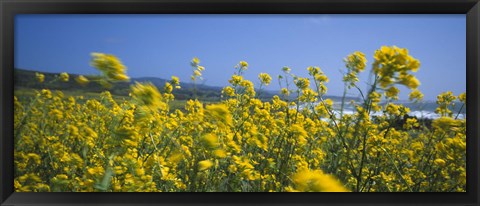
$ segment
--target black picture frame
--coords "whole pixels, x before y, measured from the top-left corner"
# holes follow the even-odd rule
[[[438,0],[434,2],[429,0],[242,0],[99,0],[0,0],[1,29],[0,56],[1,69],[0,74],[2,85],[0,95],[0,129],[1,133],[0,150],[0,205],[158,205],[285,205],[463,205],[479,205],[479,174],[480,145],[478,139],[479,115],[478,106],[480,58],[479,50],[480,46],[480,0]],[[457,14],[466,14],[467,32],[466,52],[467,72],[466,82],[468,99],[467,112],[467,193],[461,193],[14,193],[13,188],[13,81],[14,57],[14,17],[18,14],[151,14],[183,14],[315,14]]]

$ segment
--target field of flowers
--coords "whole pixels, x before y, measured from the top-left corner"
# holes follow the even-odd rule
[[[367,91],[360,90],[358,74],[365,71],[367,63],[364,53],[355,52],[344,59],[346,67],[344,76],[345,90],[358,90],[362,97],[362,102],[342,102],[342,107],[353,103],[357,111],[353,114],[334,113],[332,100],[324,97],[327,91],[326,84],[329,80],[319,67],[308,67],[309,77],[295,76],[288,67],[283,68],[284,75],[278,76],[282,91],[270,101],[260,101],[261,89],[272,83],[272,77],[265,73],[259,75],[260,88],[256,90],[253,82],[242,78],[249,65],[243,60],[236,66],[228,86],[222,90],[222,102],[206,104],[194,99],[187,101],[184,110],[170,111],[169,103],[176,100],[171,91],[180,89],[178,77],[173,77],[162,89],[147,83],[132,84],[130,98],[121,102],[114,100],[109,92],[105,92],[98,98],[85,99],[81,96],[66,96],[60,91],[40,90],[31,98],[14,97],[14,158],[15,174],[14,187],[17,192],[73,191],[78,192],[181,192],[185,191],[274,192],[314,191],[319,192],[466,192],[466,119],[458,119],[459,112],[451,110],[453,104],[461,104],[465,107],[466,93],[455,95],[448,91],[437,96],[437,112],[441,117],[432,121],[431,125],[422,124],[415,118],[407,118],[408,108],[394,101],[398,99],[399,85],[411,89],[410,101],[420,101],[424,95],[417,89],[421,82],[412,74],[420,68],[420,61],[409,55],[408,49],[384,46],[375,51],[371,72],[373,81]],[[93,53],[91,65],[103,73],[94,80],[81,76],[73,78],[66,73],[61,74],[53,81],[76,81],[82,85],[96,80],[109,87],[117,82],[129,80],[125,66],[114,55]],[[195,57],[191,62],[193,83],[202,77],[203,68]],[[44,75],[38,73],[35,81],[44,82]],[[371,116],[375,112],[383,112],[380,116]],[[299,109],[299,105],[306,105],[305,109]],[[381,102],[388,101],[384,107]]]

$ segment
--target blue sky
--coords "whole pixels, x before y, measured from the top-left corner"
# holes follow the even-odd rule
[[[234,71],[234,66],[243,59],[251,65],[244,76],[258,85],[257,75],[262,72],[269,73],[274,79],[267,89],[274,90],[279,89],[276,77],[284,66],[289,66],[296,75],[307,76],[307,66],[319,66],[331,80],[327,85],[329,95],[341,95],[343,91],[342,75],[339,70],[344,70],[343,58],[355,51],[363,51],[369,61],[366,68],[370,71],[374,51],[384,45],[394,45],[409,49],[411,55],[420,60],[421,64],[420,70],[416,74],[422,84],[419,88],[425,95],[425,99],[434,100],[439,93],[449,90],[457,95],[466,90],[466,15],[260,15],[56,15],[17,15],[15,19],[15,67],[46,72],[67,72],[81,74],[99,74],[89,64],[91,52],[109,53],[118,56],[128,68],[127,72],[130,77],[144,77],[148,76],[169,78],[173,75],[179,76],[181,81],[188,82],[192,72],[189,62],[194,57],[198,57],[206,69],[203,73],[204,83],[208,85],[225,86]],[[360,88],[365,88],[369,72],[365,72],[360,77]],[[401,86],[400,99],[408,99],[408,90]],[[352,89],[350,96],[357,96]]]

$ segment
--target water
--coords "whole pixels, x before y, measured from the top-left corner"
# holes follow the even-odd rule
[[[428,102],[416,103],[401,101],[399,101],[394,104],[403,105],[410,108],[409,116],[413,116],[418,118],[435,119],[441,117],[440,115],[435,113],[435,109],[439,106],[434,102]],[[453,112],[455,118],[458,114],[458,119],[464,119],[466,116],[466,106],[463,107],[460,113],[459,113],[462,103],[456,102],[454,107],[449,109]],[[344,114],[354,114],[356,110],[350,103],[346,103],[344,107]],[[340,115],[341,102],[334,102],[333,106],[335,115]],[[379,116],[383,115],[383,112],[375,112],[370,115],[374,116]],[[300,108],[301,109],[305,108],[306,105],[301,105]],[[386,104],[381,103],[382,106]],[[358,101],[357,104],[361,104]],[[317,103],[313,103],[316,105]]]

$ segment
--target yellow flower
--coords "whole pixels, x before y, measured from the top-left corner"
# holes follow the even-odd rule
[[[400,83],[403,84],[408,87],[412,89],[416,89],[420,84],[420,82],[415,76],[411,75],[402,75],[404,76],[400,76]]]
[[[195,57],[191,60],[191,64],[193,67],[197,67],[199,65],[200,61],[197,57]]]
[[[446,163],[445,160],[441,159],[435,159],[434,161],[435,165],[442,167],[445,166]]]
[[[39,80],[37,81],[41,83],[44,82],[45,75],[40,73],[35,73],[36,77],[36,79]]]
[[[201,76],[202,75],[199,70],[194,70],[194,76]]]
[[[464,92],[465,93],[461,93],[458,97],[458,98],[462,103],[466,103],[466,93]]]
[[[411,101],[415,99],[416,100],[422,100],[424,96],[418,89],[414,89],[409,95],[409,100]]]
[[[125,74],[127,69],[122,63],[116,56],[110,54],[98,53],[92,53],[92,58],[91,65],[102,72],[105,77],[110,80],[117,81],[129,81],[129,77]]]
[[[119,74],[121,73],[115,75],[111,78],[114,80],[121,81],[127,81],[131,78],[125,74]]]
[[[240,61],[240,63],[239,64],[242,70],[246,70],[248,66],[248,63],[245,61]]]
[[[85,77],[83,75],[79,75],[76,79],[75,77],[76,82],[82,85],[85,85],[89,83],[89,80]]]
[[[388,86],[393,83],[399,83],[405,85],[411,89],[415,89],[421,84],[414,76],[408,73],[409,71],[416,72],[420,66],[420,62],[408,54],[408,50],[403,48],[399,48],[395,46],[389,47],[383,45],[380,49],[375,51],[374,57],[375,61],[373,64],[373,71],[378,75],[379,79],[380,86],[384,88]]]
[[[281,91],[282,94],[285,95],[289,95],[289,92],[287,88],[282,88]]]
[[[449,106],[454,104],[453,102],[457,97],[453,95],[454,94],[450,91],[449,91],[442,93],[437,96],[437,101],[435,102],[439,105],[438,106],[434,112],[443,116],[447,116],[452,117],[453,113],[449,108]]]
[[[136,82],[136,84],[131,86],[132,93],[132,97],[140,103],[152,109],[161,109],[165,107],[166,106],[164,102],[162,102],[162,97],[160,93],[156,87],[151,83],[140,83]]]
[[[68,178],[68,176],[63,174],[59,174],[61,175],[57,175],[56,177],[61,180],[67,180]]]
[[[327,82],[328,84],[329,80],[328,77],[322,73],[323,74],[316,74],[314,75],[314,79],[319,82]]]
[[[62,73],[60,73],[60,80],[64,82],[67,82],[69,79],[69,77],[68,73],[64,72]]]
[[[200,161],[198,164],[200,172],[201,171],[207,170],[208,169],[214,165],[214,163],[210,160],[202,160],[204,161]]]
[[[214,134],[208,134],[204,136],[203,137],[201,140],[208,148],[214,148],[219,146],[218,137]]]
[[[298,79],[294,80],[295,85],[300,89],[303,90],[309,87],[310,86],[310,82],[308,78],[296,78]]]
[[[432,126],[439,129],[448,129],[454,127],[459,127],[461,124],[461,122],[450,117],[441,117],[432,121]]]
[[[325,101],[324,101],[326,105],[327,108],[331,108],[333,104],[333,100],[331,99],[325,99]]]
[[[233,96],[235,95],[235,91],[232,87],[228,86],[226,87],[224,87],[222,91],[222,94],[224,94],[228,96]]]
[[[261,82],[266,85],[269,85],[272,79],[267,73],[260,73],[258,77]]]
[[[224,150],[220,149],[218,149],[214,151],[214,155],[219,158],[224,158],[228,155],[227,154]]]
[[[40,164],[41,162],[41,158],[38,154],[32,153],[30,153],[26,156],[28,156],[28,158],[33,160],[36,164]]]
[[[355,72],[353,73],[358,73],[364,70],[366,66],[367,61],[364,53],[357,51],[345,58],[344,61],[346,64],[346,66],[349,70]]]
[[[172,84],[171,84],[168,82],[166,82],[164,88],[165,93],[171,93],[173,91],[173,87]]]
[[[170,83],[173,85],[179,85],[180,83],[180,81],[178,77],[174,76],[172,76],[171,79]]]
[[[414,127],[415,127],[415,128],[420,126],[416,118],[408,118],[407,120],[406,118],[406,122],[403,126],[404,128],[408,130]]]
[[[41,92],[42,96],[43,96],[49,99],[50,98],[52,98],[52,94],[50,90],[44,89],[43,88]]]
[[[400,115],[401,113],[400,108],[402,108],[398,105],[396,105],[392,103],[388,103],[385,108],[386,112],[392,115]]]
[[[377,86],[365,96],[366,102],[352,98],[344,108],[350,111],[340,116],[330,113],[340,107],[330,98],[319,98],[327,91],[324,83],[329,80],[318,67],[308,67],[309,78],[300,78],[292,74],[282,74],[285,85],[280,85],[283,95],[298,90],[298,95],[283,100],[277,94],[267,101],[255,97],[254,83],[243,78],[241,66],[246,68],[248,64],[237,64],[235,74],[231,79],[232,85],[223,88],[221,101],[201,103],[198,99],[173,102],[173,89],[181,84],[178,78],[174,76],[158,89],[151,83],[135,83],[131,86],[130,97],[114,97],[108,91],[93,97],[78,97],[57,91],[39,89],[33,98],[19,91],[14,96],[14,124],[16,135],[14,158],[16,176],[12,183],[16,192],[66,191],[81,192],[109,191],[136,192],[223,191],[225,182],[229,183],[228,191],[298,191],[333,192],[350,190],[375,192],[428,191],[465,191],[466,177],[465,159],[466,139],[466,119],[458,119],[448,110],[462,106],[455,100],[466,102],[466,93],[455,96],[450,91],[437,96],[437,112],[443,116],[426,123],[408,115],[409,107],[390,100],[399,94],[399,83],[415,88],[417,84],[410,73],[419,66],[419,62],[408,55],[408,50],[395,47],[381,47],[375,57]],[[98,53],[94,61],[105,77],[89,81],[112,85],[117,79],[126,79],[125,70],[114,57]],[[348,81],[344,85],[358,81],[358,72],[364,69],[364,55],[356,52],[346,58],[351,67],[345,74]],[[411,88],[410,98],[420,99],[423,95],[416,89]],[[258,77],[263,84],[272,82],[269,75],[262,73]],[[192,71],[202,72],[203,68],[196,59]],[[36,82],[42,76],[36,73],[32,80]],[[310,89],[310,80],[314,83],[316,90]],[[191,187],[192,180],[201,183]],[[383,96],[387,96],[386,103],[381,103]],[[75,76],[75,82],[81,80],[81,76]],[[377,115],[383,109],[385,114]],[[61,81],[60,74],[55,80]]]
[[[307,142],[306,138],[308,135],[308,134],[303,127],[299,124],[294,124],[290,126],[290,130],[293,134],[293,136],[297,139],[299,144],[301,145],[305,145]]]
[[[424,148],[424,144],[421,142],[415,142],[411,144],[411,148],[415,150],[422,150]]]
[[[243,80],[240,82],[240,86],[244,87],[245,93],[246,94],[253,97],[253,95],[254,97],[256,92],[255,91],[254,86],[252,82],[248,80]]]
[[[299,99],[301,100],[299,101],[308,102],[313,102],[317,101],[317,99],[318,93],[317,93],[311,89],[309,88],[302,90],[302,94]]]
[[[231,125],[232,123],[232,117],[228,108],[225,104],[214,104],[210,105],[207,105],[206,108],[206,113],[214,118],[219,121],[228,125]]]
[[[319,67],[318,67],[311,66],[306,69],[308,70],[310,75],[314,75],[320,73],[321,71]]]
[[[312,171],[307,169],[302,169],[302,170],[293,175],[292,179],[295,185],[295,189],[299,191],[312,192],[348,192],[348,190],[337,180],[332,176],[325,174],[320,170],[316,170]]]
[[[398,100],[398,94],[400,91],[399,89],[393,86],[389,87],[385,92],[385,96],[396,100],[397,98]]]
[[[231,83],[233,85],[237,85],[241,82],[243,81],[243,77],[238,75],[233,75],[229,81],[229,83]]]

